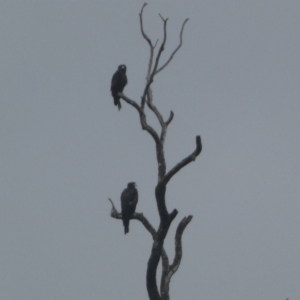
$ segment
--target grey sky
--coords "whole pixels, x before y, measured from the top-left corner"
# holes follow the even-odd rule
[[[122,222],[110,218],[110,205],[106,198],[111,197],[119,207],[119,195],[129,181],[137,181],[140,196],[137,211],[144,213],[155,227],[159,223],[153,193],[157,175],[153,140],[140,127],[136,111],[124,103],[121,112],[117,111],[109,91],[110,79],[119,64],[127,64],[129,82],[124,94],[139,101],[143,88],[149,50],[139,31],[138,15],[143,1],[27,1],[2,1],[0,5],[1,74],[0,145],[1,164],[0,255],[0,298],[7,300],[147,299],[145,272],[151,245],[151,237],[138,222],[132,220],[129,235],[124,236]],[[244,300],[262,299],[269,300],[300,299],[300,235],[300,187],[300,102],[300,57],[300,2],[272,0],[232,1],[181,1],[150,1],[145,11],[145,29],[153,40],[162,37],[162,25],[157,13],[169,18],[168,44],[163,59],[177,46],[180,27],[186,17],[190,18],[185,29],[183,47],[167,69],[157,76],[153,88],[155,103],[167,117],[171,108],[176,115],[169,128],[166,144],[167,167],[171,167],[194,149],[196,134],[202,135],[203,151],[196,161],[184,169],[169,183],[167,194],[168,209],[178,208],[179,212],[165,244],[171,258],[175,226],[184,215],[193,214],[194,218],[184,234],[184,255],[181,266],[171,283],[171,299]],[[154,119],[149,117],[154,127],[159,128]]]

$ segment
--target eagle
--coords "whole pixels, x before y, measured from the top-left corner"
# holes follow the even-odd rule
[[[127,188],[124,189],[121,195],[121,201],[122,217],[124,228],[124,232],[125,234],[129,232],[129,223],[130,219],[134,213],[135,211],[138,200],[138,192],[136,188],[136,183],[134,182],[130,182],[127,184]]]
[[[112,96],[114,99],[114,105],[118,106],[119,111],[121,108],[120,98],[118,95],[118,93],[123,92],[123,90],[127,83],[126,69],[127,69],[125,65],[123,64],[118,66],[118,69],[114,74],[112,78],[111,85],[111,92]]]

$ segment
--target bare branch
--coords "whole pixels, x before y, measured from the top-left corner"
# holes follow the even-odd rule
[[[162,300],[165,299],[169,299],[169,289],[166,289],[165,286],[165,282],[169,272],[169,261],[167,256],[161,255],[162,263],[162,273],[161,278],[160,291]],[[164,249],[163,250],[164,252]]]
[[[168,126],[172,120],[174,116],[174,115],[173,111],[170,111],[170,115],[168,120],[165,122],[163,127],[162,128],[160,138],[161,143],[164,144],[164,143],[166,136]]]
[[[164,121],[162,116],[159,111],[153,103],[153,96],[151,87],[149,86],[146,97],[146,102],[151,111],[154,113],[160,124],[163,129],[164,126]]]
[[[142,98],[142,102],[145,102],[145,99],[148,92],[148,90],[153,81],[158,65],[161,54],[163,52],[166,41],[167,36],[166,32],[166,28],[168,19],[163,19],[162,17],[162,19],[164,23],[164,38],[157,55],[153,69],[150,74],[148,68],[147,84],[146,84]],[[151,48],[152,51],[150,56],[153,55],[153,51],[154,49],[152,45]],[[151,61],[152,63],[152,60]]]
[[[148,124],[146,119],[146,115],[144,111],[137,103],[126,96],[122,93],[118,93],[118,96],[129,104],[133,106],[139,113],[140,117],[140,121],[142,129],[147,131],[153,138],[156,144],[156,153],[158,165],[158,173],[159,182],[165,176],[166,168],[163,145],[156,131],[149,125]]]
[[[162,184],[166,185],[171,178],[181,169],[191,162],[194,161],[195,161],[196,157],[200,154],[202,149],[202,145],[200,136],[196,136],[196,148],[194,152],[189,155],[171,169],[165,176],[162,181],[163,181]]]
[[[169,125],[173,119],[174,115],[173,111],[170,111],[170,115],[168,120],[166,121],[166,125]]]
[[[151,87],[149,87],[147,97],[148,100],[147,103],[148,106],[156,116],[162,128],[165,126],[165,123],[162,116],[159,111],[153,103],[152,100],[152,92]]]
[[[150,52],[150,56],[148,65],[147,76],[146,78],[147,82],[150,80],[151,69],[152,67],[154,54],[154,50],[156,46],[156,43],[154,47],[152,46],[151,45]]]
[[[158,39],[156,42],[154,46],[153,46],[152,42],[146,33],[145,34],[143,23],[143,11],[147,3],[144,3],[141,10],[140,15],[139,13],[140,19],[140,27],[142,35],[147,42],[148,42],[150,49],[150,54],[147,73],[146,81],[147,79],[147,84],[145,88],[143,95],[141,98],[141,109],[144,110],[144,108],[146,97],[147,91],[150,85],[151,84],[147,85],[150,81],[150,76],[153,62],[154,50],[158,41]]]
[[[159,15],[160,17],[164,23],[164,37],[163,42],[161,46],[161,53],[164,49],[164,47],[166,43],[167,37],[167,33],[166,29],[168,18],[164,19],[160,13]]]
[[[160,140],[162,144],[164,144],[166,136],[167,130],[167,126],[164,126],[161,131]]]
[[[118,214],[118,213],[114,205],[113,201],[109,198],[108,198],[112,205],[111,214],[112,218],[113,216],[117,216]]]
[[[142,111],[139,105],[133,100],[132,100],[126,96],[126,95],[121,92],[122,93],[118,93],[119,98],[120,97],[129,104],[135,108],[136,108],[136,109],[140,114]]]
[[[125,101],[132,106],[139,112],[141,125],[142,129],[147,131],[153,138],[156,144],[160,142],[159,139],[158,135],[154,129],[149,125],[148,125],[144,111],[137,103],[126,96],[122,93],[118,93],[118,97],[119,96]]]
[[[145,7],[146,5],[147,7],[147,3],[144,3],[141,9],[141,11],[139,15],[140,17],[140,27],[142,35],[146,41],[147,41],[151,48],[153,47],[152,44],[151,40],[150,39],[147,35],[144,30],[143,23],[143,11]]]
[[[193,216],[189,215],[188,217],[184,217],[179,224],[176,231],[175,240],[175,256],[172,264],[170,267],[170,272],[172,275],[170,274],[168,275],[171,276],[177,271],[177,270],[180,264],[182,256],[182,236],[184,231],[186,227],[190,222],[192,220]]]
[[[162,300],[169,300],[169,287],[172,276],[175,274],[179,267],[181,262],[182,256],[182,238],[183,232],[192,219],[192,216],[187,216],[189,217],[184,217],[180,223],[179,223],[176,231],[175,240],[175,255],[173,263],[169,266],[167,274],[162,278],[161,285],[161,296]]]
[[[163,41],[161,45],[157,54],[154,67],[151,73],[151,82],[153,81],[153,77],[156,75],[157,71],[157,69],[160,58],[161,55],[164,50],[165,45],[166,43],[167,37],[167,33],[166,28],[167,30],[167,23],[168,19],[169,18],[165,19],[161,17],[164,23],[164,36]]]
[[[165,68],[170,62],[173,58],[176,53],[180,48],[182,46],[183,40],[182,38],[183,32],[185,25],[189,19],[188,18],[183,22],[180,34],[180,42],[176,49],[173,52],[169,58],[164,65],[160,67],[155,73],[155,75],[157,74]]]

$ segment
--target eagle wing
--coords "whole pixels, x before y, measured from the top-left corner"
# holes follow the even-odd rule
[[[116,93],[116,94],[123,91],[124,88],[128,82],[127,78],[126,73],[120,72],[122,71],[117,70],[114,74],[112,78],[111,85],[111,92]]]
[[[130,195],[131,194],[129,198],[130,198],[129,203],[130,206],[134,206],[134,210],[136,206],[138,201],[138,193],[137,189],[132,189],[134,190],[130,191]]]
[[[134,214],[135,210],[138,200],[138,193],[136,189],[131,189],[128,188],[124,189],[121,195],[122,218],[124,227],[124,230],[125,234],[129,232],[129,222],[132,215]]]

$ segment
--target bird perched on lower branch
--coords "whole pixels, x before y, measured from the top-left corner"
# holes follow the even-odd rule
[[[124,232],[125,234],[129,232],[129,225],[130,219],[134,213],[135,211],[138,200],[138,192],[136,188],[136,183],[134,182],[129,182],[127,186],[123,191],[121,195],[121,201],[122,217],[124,228]]]

